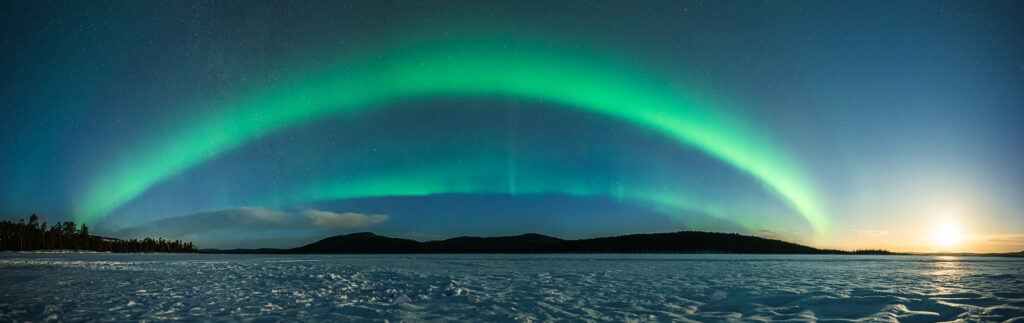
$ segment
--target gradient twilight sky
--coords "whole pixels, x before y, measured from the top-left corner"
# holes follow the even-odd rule
[[[422,240],[464,235],[506,235],[534,232],[567,238],[683,230],[725,231],[781,238],[820,247],[983,252],[1024,250],[1024,3],[1011,1],[705,2],[620,3],[587,1],[319,2],[71,2],[5,1],[0,9],[3,82],[0,92],[0,217],[11,219],[38,212],[45,220],[86,222],[94,233],[123,237],[156,236],[193,240],[205,248],[297,246],[328,235],[362,231]]]

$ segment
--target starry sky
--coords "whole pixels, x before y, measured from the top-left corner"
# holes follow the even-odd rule
[[[197,241],[203,248],[294,247],[329,235],[363,231],[421,240],[467,235],[488,236],[534,232],[568,238],[683,230],[738,232],[833,248],[883,248],[902,251],[1020,251],[1024,243],[1024,3],[995,1],[727,2],[459,1],[219,2],[71,2],[7,1],[0,5],[2,85],[0,99],[0,217],[13,220],[36,212],[45,220],[87,223],[93,233],[121,237],[159,236]],[[938,229],[956,233],[958,244],[939,246],[931,240]]]

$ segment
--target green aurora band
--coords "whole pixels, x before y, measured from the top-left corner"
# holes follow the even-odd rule
[[[433,97],[509,97],[534,100],[606,115],[654,130],[683,144],[694,147],[756,178],[807,220],[819,235],[827,233],[827,222],[810,181],[793,160],[758,133],[706,100],[686,96],[663,80],[602,58],[569,53],[562,49],[540,46],[476,41],[467,43],[444,43],[413,46],[365,59],[351,60],[330,70],[216,107],[214,115],[184,123],[180,128],[158,134],[157,139],[121,155],[87,189],[76,205],[76,221],[92,224],[139,195],[155,184],[253,140],[285,128],[320,118]],[[364,197],[443,193],[444,187],[424,191],[403,187],[399,179],[394,184],[362,192],[346,191],[333,197]],[[686,205],[672,200],[686,201],[682,197],[662,196],[655,199],[674,205]],[[511,182],[506,193],[518,193]],[[531,191],[553,191],[535,188]]]
[[[467,155],[465,159],[472,158],[477,166],[467,167],[450,163],[427,163],[408,169],[389,169],[388,174],[337,178],[330,177],[311,183],[304,183],[297,187],[281,189],[282,193],[269,199],[271,205],[291,205],[315,201],[386,196],[426,196],[436,194],[518,194],[522,195],[557,194],[579,197],[607,196],[622,202],[642,204],[657,212],[672,216],[681,210],[696,212],[734,223],[748,230],[757,229],[756,223],[739,216],[734,207],[728,210],[721,205],[687,195],[683,191],[671,190],[672,183],[649,176],[643,176],[632,181],[617,179],[612,182],[585,176],[580,172],[540,159],[497,158],[499,154],[477,153]],[[520,177],[508,172],[511,168],[530,174],[565,174],[554,181],[542,176]],[[686,217],[675,220],[687,221]]]

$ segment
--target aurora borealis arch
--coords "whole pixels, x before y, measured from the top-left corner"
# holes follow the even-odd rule
[[[674,88],[665,81],[603,58],[571,53],[551,47],[487,42],[462,42],[413,46],[368,58],[347,60],[335,68],[250,96],[242,97],[227,105],[214,107],[214,115],[183,123],[180,128],[156,134],[157,141],[124,152],[92,182],[76,205],[76,221],[92,223],[136,197],[153,185],[250,141],[276,131],[322,117],[355,112],[379,106],[433,97],[454,96],[523,98],[602,114],[654,130],[683,144],[694,147],[756,178],[805,218],[820,235],[828,229],[827,222],[810,180],[788,154],[753,129],[708,101]],[[390,194],[374,191],[366,194]]]

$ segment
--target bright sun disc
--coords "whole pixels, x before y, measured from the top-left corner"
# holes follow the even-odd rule
[[[940,246],[946,248],[950,247],[956,244],[961,240],[961,236],[956,229],[954,225],[947,223],[940,226],[933,236],[933,240]]]

